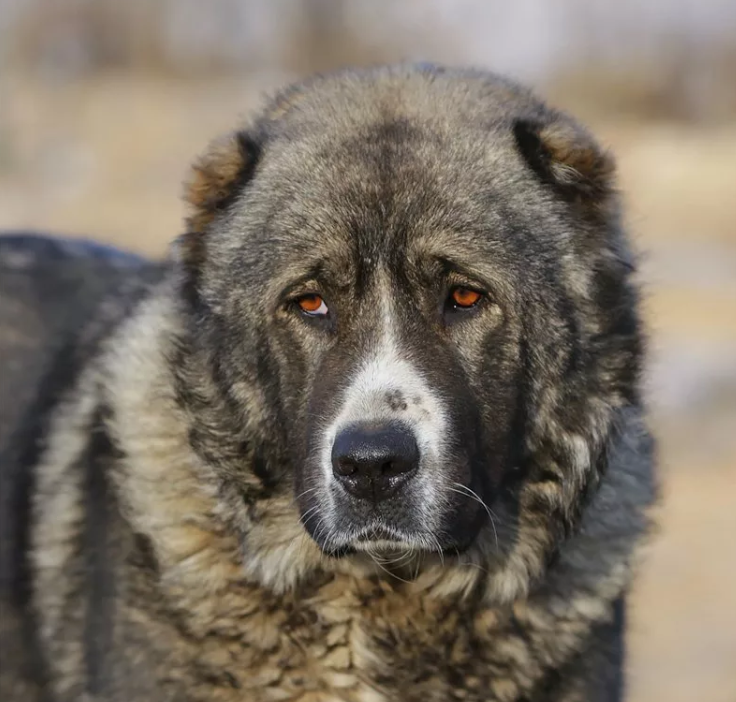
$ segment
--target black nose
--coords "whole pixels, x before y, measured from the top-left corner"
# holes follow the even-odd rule
[[[332,447],[332,462],[334,475],[348,492],[359,498],[377,502],[389,497],[408,479],[418,466],[419,458],[419,451],[414,435],[407,427],[397,423],[388,424],[357,424],[347,427],[338,434]]]

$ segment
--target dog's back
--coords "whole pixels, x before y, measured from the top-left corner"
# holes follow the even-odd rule
[[[136,256],[90,242],[57,239],[29,233],[0,235],[0,367],[2,375],[0,386],[0,602],[2,609],[0,620],[0,637],[2,652],[2,690],[11,693],[12,699],[35,699],[38,693],[25,688],[15,674],[29,666],[34,668],[25,679],[35,679],[37,674],[30,632],[32,625],[27,619],[28,585],[26,580],[27,532],[33,477],[20,467],[34,464],[27,453],[42,451],[52,408],[73,383],[79,369],[92,354],[104,331],[121,318],[149,281],[156,280],[160,269]]]

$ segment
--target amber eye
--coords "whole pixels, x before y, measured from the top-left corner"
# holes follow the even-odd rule
[[[328,308],[322,297],[316,294],[308,294],[302,296],[295,301],[302,311],[308,315],[313,316],[323,316],[328,314]]]
[[[450,293],[450,301],[453,306],[457,308],[470,308],[476,305],[481,298],[481,294],[478,292],[469,288],[459,286],[452,289]]]

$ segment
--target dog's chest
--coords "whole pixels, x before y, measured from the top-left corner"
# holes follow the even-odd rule
[[[377,662],[371,649],[371,637],[366,635],[365,623],[359,602],[351,592],[322,591],[308,602],[289,597],[279,598],[263,594],[261,590],[236,589],[217,601],[204,603],[192,610],[187,628],[192,636],[185,644],[191,658],[182,681],[189,699],[228,702],[270,702],[278,700],[312,702],[381,702],[386,698],[376,689],[374,669]]]
[[[252,592],[246,597],[221,602],[217,617],[210,617],[204,629],[195,621],[196,640],[190,650],[194,658],[185,684],[191,699],[230,702],[269,702],[279,700],[307,702],[381,702],[400,699],[404,702],[464,699],[470,702],[497,699],[492,688],[499,685],[480,650],[477,632],[463,614],[387,593],[378,587],[361,592],[333,583],[309,600],[254,598]],[[486,615],[486,624],[497,625],[496,616]]]

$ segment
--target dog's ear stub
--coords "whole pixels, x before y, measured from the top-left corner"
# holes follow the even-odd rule
[[[191,213],[187,220],[187,232],[198,234],[204,232],[217,213],[226,208],[252,176],[259,158],[259,146],[249,133],[244,131],[236,131],[213,142],[205,154],[193,164],[189,177],[185,184],[184,198],[191,208]]]
[[[253,175],[260,156],[259,143],[247,131],[236,131],[213,142],[205,154],[193,164],[189,177],[185,183],[184,199],[191,209],[187,218],[185,233],[178,238],[172,248],[173,257],[184,271],[183,292],[186,299],[193,305],[199,304],[199,292],[201,272],[205,261],[207,248],[207,232],[213,219],[230,205]]]
[[[570,119],[562,117],[546,123],[518,119],[513,126],[513,134],[517,147],[529,166],[542,181],[555,187],[559,193],[568,199],[601,202],[614,192],[615,166],[613,157],[601,148],[587,131]]]

